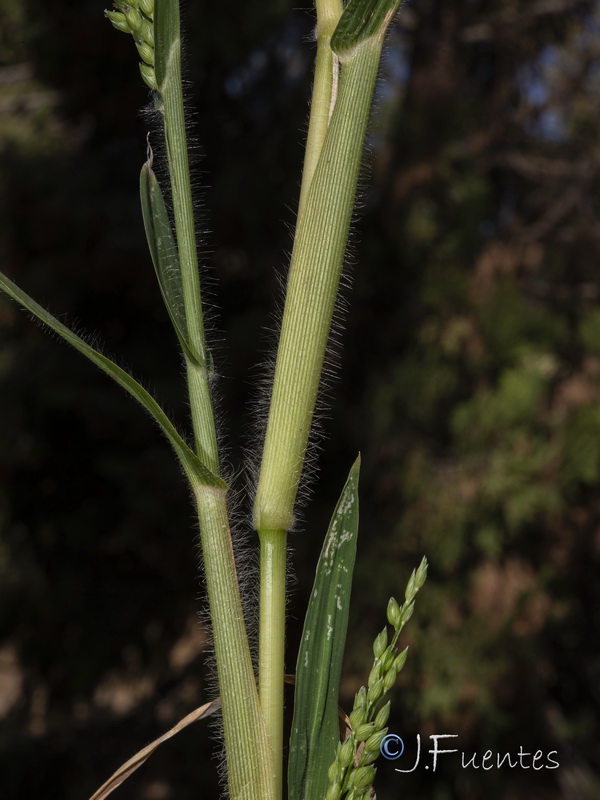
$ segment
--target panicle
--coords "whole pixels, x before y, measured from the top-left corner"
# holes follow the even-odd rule
[[[416,595],[425,582],[427,571],[427,562],[425,557],[417,570],[413,571],[406,587],[404,604],[400,605],[394,598],[390,598],[387,609],[387,621],[394,631],[390,641],[387,626],[378,634],[373,645],[374,661],[366,684],[355,695],[353,709],[349,716],[350,732],[346,739],[337,746],[336,757],[329,770],[330,784],[325,800],[361,800],[375,797],[372,786],[377,770],[372,764],[379,756],[381,743],[388,732],[387,724],[390,712],[390,702],[386,700],[386,696],[396,682],[397,676],[404,666],[407,658],[408,647],[398,653],[396,646],[401,632],[413,613]]]
[[[139,66],[142,78],[149,88],[155,91],[158,89],[154,67],[155,56],[154,51],[154,0],[115,0],[113,5],[116,10],[112,11],[105,10],[105,15],[116,29],[132,35],[141,61]]]

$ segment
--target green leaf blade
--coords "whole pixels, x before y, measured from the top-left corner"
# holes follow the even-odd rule
[[[383,36],[389,23],[399,8],[403,0],[350,0],[339,21],[331,41],[331,46],[334,52],[340,57],[345,53],[350,51],[366,40],[378,36]]]
[[[289,800],[322,800],[327,790],[328,782],[327,770],[335,757],[335,751],[339,738],[338,705],[339,688],[348,621],[349,604],[358,530],[358,483],[360,464],[360,456],[353,465],[331,520],[318,563],[298,656],[288,772]]]
[[[205,366],[204,356],[195,353],[189,340],[183,296],[183,289],[179,257],[168,213],[160,185],[152,168],[151,159],[143,165],[140,176],[140,195],[143,220],[149,249],[162,296],[165,305],[181,347],[187,359],[197,366]]]
[[[162,408],[147,390],[127,372],[91,346],[41,306],[0,271],[0,287],[4,292],[85,356],[129,393],[151,416],[159,426],[178,456],[185,472],[194,487],[200,486],[217,490],[227,490],[227,484],[208,469],[186,443]]]

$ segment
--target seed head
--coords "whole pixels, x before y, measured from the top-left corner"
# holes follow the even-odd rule
[[[383,729],[387,723],[390,713],[391,701],[388,701],[379,711],[375,719],[375,727],[378,729]]]
[[[387,677],[387,674],[385,678],[380,678],[371,685],[368,690],[368,699],[369,705],[374,705],[381,697],[384,691],[385,682]]]
[[[154,46],[155,42],[153,14],[154,8],[154,0],[115,0],[114,5],[117,11],[105,11],[105,15],[116,29],[133,36],[142,63],[139,65],[142,78],[147,85],[154,91],[158,89],[154,67]]]
[[[373,723],[366,723],[359,726],[355,731],[355,740],[358,742],[362,742],[364,741],[375,732],[375,727]]]
[[[388,601],[387,614],[387,619],[390,625],[396,629],[398,628],[401,618],[401,612],[400,607],[397,601],[393,597]]]
[[[417,570],[416,577],[416,589],[419,590],[424,585],[427,575],[428,565],[427,558],[424,556]]]
[[[386,674],[382,682],[383,684],[383,690],[386,692],[392,688],[395,683],[397,676],[397,671],[393,665],[390,669]]]
[[[156,76],[154,68],[144,63],[140,63],[139,66],[140,73],[144,82],[148,85],[151,90],[158,91],[158,85],[156,80]]]
[[[377,754],[382,741],[387,733],[387,728],[382,729],[384,730],[380,730],[370,736],[365,742],[365,752],[373,752]]]
[[[393,662],[395,654],[395,650],[393,646],[389,646],[384,653],[380,660],[382,672],[385,673],[389,668]]]
[[[380,678],[382,670],[381,668],[381,664],[377,659],[373,666],[369,675],[367,685],[369,688]]]
[[[340,782],[335,782],[330,786],[326,795],[326,800],[338,800],[341,798],[342,788]]]
[[[366,691],[365,687],[361,687],[355,696],[353,707],[354,710],[362,708],[366,705]]]
[[[154,48],[150,47],[145,41],[140,43],[136,43],[138,53],[143,62],[148,65],[152,67],[154,66]]]
[[[416,572],[417,571],[413,570],[406,588],[405,595],[405,600],[410,603],[413,600],[416,593]]]
[[[373,644],[374,662],[367,681],[367,686],[362,686],[356,694],[349,720],[352,732],[343,743],[337,744],[336,759],[329,772],[330,786],[325,800],[349,800],[376,800],[372,785],[376,770],[372,765],[379,755],[379,747],[388,730],[386,726],[390,712],[390,701],[380,706],[381,699],[390,691],[406,661],[408,648],[398,653],[396,647],[402,629],[414,611],[415,597],[425,580],[427,572],[427,560],[423,559],[418,569],[412,573],[405,591],[405,601],[401,606],[393,597],[389,600],[387,610],[387,621],[395,630],[389,642],[387,626],[379,633]]]
[[[407,659],[408,647],[407,647],[397,655],[394,664],[394,668],[397,672],[401,671],[405,664]]]
[[[360,753],[358,766],[363,766],[368,765],[372,763],[377,759],[380,754],[379,749],[368,751],[365,746],[361,753]]]
[[[348,737],[343,744],[339,745],[338,760],[342,767],[345,768],[349,767],[353,763],[355,752],[355,746],[351,737]]]
[[[387,628],[384,628],[377,636],[374,642],[373,648],[374,654],[377,659],[380,659],[385,651],[388,641],[388,635]]]
[[[409,602],[404,604],[402,608],[401,617],[401,625],[402,627],[408,622],[412,615],[414,611],[415,604],[414,599]]]
[[[146,42],[149,46],[154,47],[154,28],[152,23],[147,19],[143,17],[142,26],[139,34],[141,41]]]
[[[125,16],[122,12],[118,11],[105,11],[105,15],[111,22],[116,29],[126,33],[131,33],[130,27]]]
[[[356,791],[363,791],[371,786],[375,777],[375,768],[371,766],[364,766],[356,769],[350,774],[349,783]]]
[[[367,708],[358,708],[353,711],[350,715],[349,720],[351,725],[353,729],[360,727],[366,719],[367,715]]]
[[[341,765],[337,759],[331,765],[328,770],[328,776],[330,783],[339,783],[343,775],[343,769]]]
[[[124,13],[132,33],[136,33],[140,31],[142,26],[142,16],[138,9],[131,5],[126,5],[122,8],[124,9]]]

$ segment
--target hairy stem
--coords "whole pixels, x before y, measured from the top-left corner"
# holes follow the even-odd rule
[[[264,448],[254,510],[254,523],[261,540],[272,547],[275,536],[279,536],[281,549],[285,547],[285,532],[292,527],[295,502],[304,461],[344,258],[373,91],[377,73],[383,35],[369,39],[353,49],[343,60],[339,89],[330,122],[329,115],[334,89],[333,78],[325,79],[325,69],[333,76],[334,54],[326,56],[333,27],[324,26],[319,79],[315,81],[321,111],[311,118],[312,130],[290,269]],[[261,561],[261,621],[259,662],[261,702],[266,718],[268,735],[274,757],[279,758],[281,728],[272,706],[283,697],[283,661],[279,651],[274,652],[269,643],[273,636],[283,634],[285,599],[269,589],[276,581],[272,574],[272,561],[265,556]]]
[[[225,492],[198,487],[195,491],[208,598],[213,631],[219,686],[222,706],[229,796],[234,800],[275,800],[272,759],[256,683],[243,613],[230,530]],[[206,348],[202,308],[181,79],[181,51],[179,21],[179,6],[177,0],[158,0],[156,6],[157,61],[156,73],[163,114],[174,220],[188,339],[194,359],[186,358],[188,388],[196,448],[201,461],[215,473],[219,473],[219,456],[209,382],[209,356]]]
[[[200,488],[196,493],[201,540],[221,697],[225,743],[229,794],[232,800],[271,800],[275,797],[271,754],[259,700],[238,586],[234,556],[231,540],[225,496],[223,491]]]
[[[259,634],[259,680],[261,707],[265,716],[279,794],[281,797],[283,769],[282,759],[283,749],[285,615],[286,530],[260,530],[260,611]],[[298,221],[304,212],[309,190],[327,132],[337,93],[339,63],[330,46],[330,41],[342,11],[341,0],[316,0],[317,22],[316,30],[317,50],[314,81],[298,211]]]
[[[257,530],[289,530],[293,522],[294,506],[303,465],[346,248],[372,94],[377,73],[381,43],[377,37],[361,43],[342,65],[339,91],[333,115],[309,192],[306,209],[299,221],[291,262],[266,435],[254,511],[254,520]]]
[[[181,82],[181,72],[179,46],[178,41],[169,62],[168,77],[160,88],[163,104],[164,124],[176,239],[180,263],[184,306],[190,343],[199,364],[186,363],[193,428],[198,454],[214,473],[219,471],[218,450],[208,375],[208,357],[206,347],[196,243],[195,227],[189,170],[189,163]]]

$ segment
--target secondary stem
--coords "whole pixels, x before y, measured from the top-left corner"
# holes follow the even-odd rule
[[[281,798],[283,777],[282,759],[283,755],[284,662],[285,636],[286,579],[286,531],[260,531],[260,603],[259,648],[260,658],[259,685],[260,701],[265,721],[272,754],[275,779],[276,796]]]

